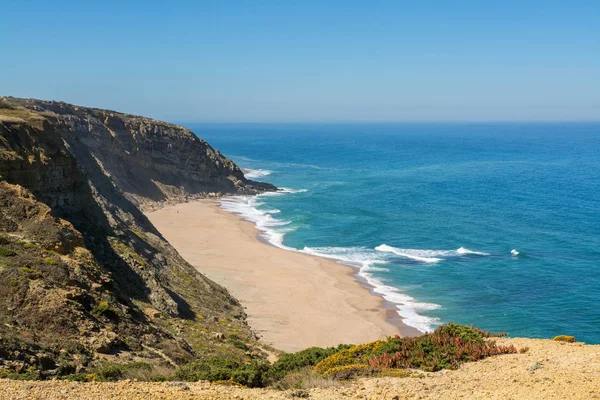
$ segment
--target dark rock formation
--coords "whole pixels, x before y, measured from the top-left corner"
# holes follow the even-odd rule
[[[245,322],[245,313],[239,304],[227,291],[196,271],[163,238],[139,209],[200,196],[244,193],[255,194],[275,187],[246,180],[238,167],[188,130],[171,124],[114,112],[73,106],[63,103],[3,98],[0,104],[0,365],[17,371],[32,367],[47,375],[58,375],[72,372],[93,361],[101,353],[120,362],[135,358],[158,358],[170,363],[182,362],[196,357],[219,354],[241,359],[248,357],[243,350],[214,338],[214,334],[234,333],[252,347],[257,342]]]

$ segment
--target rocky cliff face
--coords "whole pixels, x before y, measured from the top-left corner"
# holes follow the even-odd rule
[[[79,107],[64,103],[26,99],[8,99],[12,104],[28,109],[45,118],[64,141],[88,174],[92,174],[94,170],[108,176],[130,201],[140,207],[153,207],[157,202],[168,201],[180,202],[190,197],[229,194],[251,194],[276,189],[271,185],[247,180],[238,166],[189,130],[183,127],[147,118],[98,109]]]
[[[188,130],[170,124],[108,111],[78,107],[62,103],[6,98],[0,101],[0,366],[18,371],[31,368],[47,376],[71,373],[100,358],[119,361],[153,359],[168,363],[178,363],[198,357],[223,354],[237,359],[262,358],[253,334],[245,323],[245,313],[237,301],[224,289],[202,275],[180,257],[146,218],[139,208],[210,194],[257,193],[275,187],[246,180],[238,167]],[[242,346],[223,341],[231,333],[247,344]]]

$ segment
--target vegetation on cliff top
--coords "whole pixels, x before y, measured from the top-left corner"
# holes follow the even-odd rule
[[[242,385],[250,387],[262,387],[271,386],[282,389],[299,389],[316,382],[333,384],[337,381],[350,379],[360,376],[394,376],[399,377],[410,376],[414,370],[433,371],[458,368],[462,363],[476,361],[495,355],[518,353],[514,346],[498,346],[489,333],[473,327],[450,324],[438,328],[435,332],[412,338],[391,337],[387,339],[360,345],[341,345],[337,347],[325,348],[314,347],[295,353],[282,355],[273,365],[258,361],[243,363],[219,357],[210,357],[193,361],[174,370],[162,369],[159,374],[151,365],[135,364],[124,366],[115,366],[105,365],[98,369],[89,372],[68,377],[68,379],[85,380],[109,380],[135,376],[139,379],[152,380],[172,380],[195,381],[204,380]],[[140,369],[146,372],[140,375]]]

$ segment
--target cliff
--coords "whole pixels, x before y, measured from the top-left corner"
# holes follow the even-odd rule
[[[276,189],[270,185],[249,181],[235,164],[185,128],[141,117],[47,101],[1,98],[0,103],[0,291],[0,366],[18,372],[33,370],[44,376],[61,375],[75,372],[100,359],[121,362],[144,359],[174,364],[212,355],[221,355],[240,360],[264,357],[253,334],[247,325],[242,307],[226,290],[208,279],[185,262],[144,216],[140,209],[212,194],[252,194]],[[233,335],[237,341],[222,340]]]

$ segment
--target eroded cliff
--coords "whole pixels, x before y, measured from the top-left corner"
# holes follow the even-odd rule
[[[219,354],[238,359],[262,358],[254,335],[247,326],[243,309],[227,291],[202,275],[180,257],[146,218],[140,209],[209,194],[258,193],[275,187],[246,180],[238,167],[188,130],[174,125],[110,111],[78,107],[62,103],[4,98],[0,104],[0,365],[19,372],[29,368],[47,376],[73,373],[97,359],[123,360],[156,359],[166,363],[179,363],[195,358]],[[231,335],[239,339],[234,342],[222,339]]]

